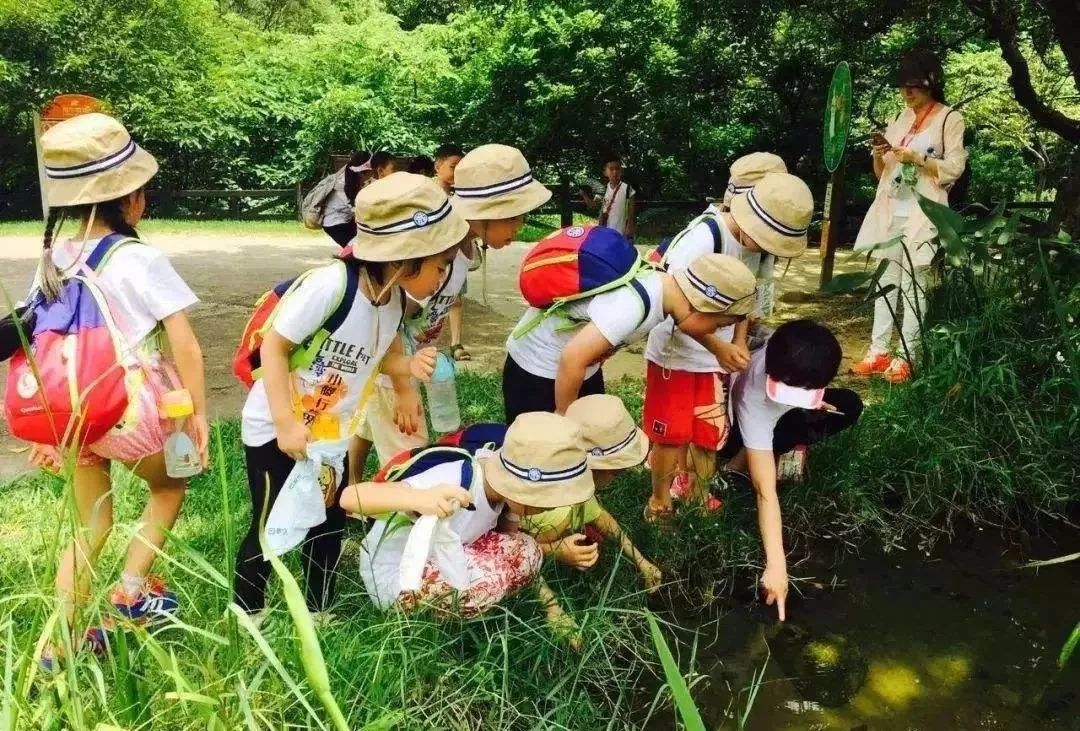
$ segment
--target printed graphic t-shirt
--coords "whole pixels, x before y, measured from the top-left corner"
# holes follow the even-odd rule
[[[637,277],[648,296],[649,309],[642,320],[643,301],[629,284],[565,306],[557,314],[547,318],[521,337],[514,337],[513,330],[507,341],[508,355],[524,370],[538,377],[555,380],[563,350],[580,328],[573,324],[583,325],[592,322],[612,346],[612,352],[643,338],[664,319],[662,281],[659,272],[649,272]],[[539,316],[543,311],[530,307],[525,312],[515,329]],[[599,371],[600,362],[586,368],[586,379]]]
[[[366,589],[374,603],[384,609],[389,607],[398,597],[400,586],[400,564],[413,523],[392,518],[377,520],[363,540],[360,555],[360,573]],[[459,510],[447,519],[450,529],[460,537],[462,545],[468,545],[497,526],[502,506],[493,507],[486,497],[482,467],[479,462],[474,462],[472,485],[465,486],[471,493],[474,510]],[[461,481],[462,461],[441,464],[404,480],[414,490],[426,490],[441,485],[459,485]]]
[[[313,440],[337,440],[351,436],[358,424],[358,409],[366,393],[370,393],[382,359],[397,333],[402,317],[402,299],[397,288],[392,291],[388,303],[379,307],[371,303],[360,288],[342,326],[329,335],[311,364],[289,373],[294,416],[311,430]],[[343,286],[342,264],[334,263],[314,270],[280,304],[271,327],[280,335],[293,343],[301,343],[319,330],[339,301]],[[252,387],[242,412],[241,437],[246,446],[260,446],[277,438],[263,381],[259,379]]]

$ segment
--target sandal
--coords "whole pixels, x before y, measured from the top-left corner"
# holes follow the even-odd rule
[[[451,345],[451,355],[454,360],[458,362],[471,361],[473,357],[461,343]]]
[[[666,530],[672,527],[675,512],[673,507],[655,507],[651,503],[647,503],[644,509],[643,516],[647,524],[655,525],[660,528]]]

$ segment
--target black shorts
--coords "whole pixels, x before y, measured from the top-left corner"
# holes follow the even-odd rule
[[[510,424],[519,414],[531,412],[552,412],[556,411],[555,390],[555,380],[536,376],[523,369],[508,355],[504,363],[502,385],[506,423]],[[605,388],[602,370],[598,370],[594,375],[583,382],[577,397],[605,393]]]

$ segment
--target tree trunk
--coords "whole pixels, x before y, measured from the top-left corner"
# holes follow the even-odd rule
[[[1065,231],[1073,241],[1080,241],[1080,146],[1076,146],[1073,150],[1065,176],[1057,190],[1055,204],[1048,222],[1049,233],[1055,234],[1060,230]]]

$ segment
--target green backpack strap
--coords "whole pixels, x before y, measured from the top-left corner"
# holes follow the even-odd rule
[[[519,339],[535,328],[547,319],[558,314],[561,308],[571,303],[596,296],[631,283],[644,273],[656,271],[657,267],[639,255],[636,263],[623,275],[616,279],[595,288],[570,296],[557,299],[548,307],[540,311],[537,315],[522,323],[510,334],[512,338]],[[583,322],[566,316],[567,321],[574,324],[566,326],[560,326],[555,329],[560,332],[582,326]],[[647,307],[642,322],[648,312]]]
[[[315,332],[290,352],[289,363],[290,371],[310,366],[326,341],[334,331],[341,326],[351,310],[358,288],[358,279],[354,268],[342,260],[336,260],[333,264],[340,269],[342,276],[342,283],[336,297],[336,304]],[[282,298],[282,302],[300,283],[298,279]],[[311,270],[301,275],[306,278]]]

